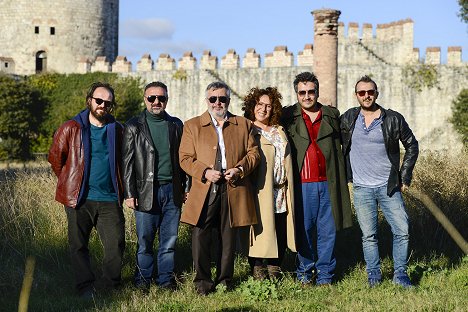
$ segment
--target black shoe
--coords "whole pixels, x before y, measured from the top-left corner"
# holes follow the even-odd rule
[[[146,281],[137,281],[139,282],[135,282],[135,288],[136,288],[146,294],[149,293],[150,289],[150,287],[151,283]]]
[[[91,301],[95,299],[96,293],[93,287],[85,289],[81,293],[80,291],[79,297],[84,300],[89,301]]]
[[[176,291],[178,287],[176,283],[177,282],[172,281],[170,282],[169,282],[160,286],[161,289],[171,291]]]

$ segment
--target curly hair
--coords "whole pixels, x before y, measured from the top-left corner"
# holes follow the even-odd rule
[[[298,74],[295,78],[295,79],[293,83],[294,89],[297,94],[298,90],[298,86],[299,82],[306,83],[306,82],[310,82],[314,83],[316,93],[318,93],[319,89],[319,82],[317,77],[313,73],[309,72],[305,72]]]
[[[262,89],[255,87],[250,90],[248,94],[244,98],[244,102],[242,108],[244,112],[244,117],[252,121],[255,121],[255,116],[254,111],[255,107],[259,100],[261,96],[266,95],[268,96],[271,102],[272,108],[271,115],[269,120],[268,125],[274,126],[279,125],[280,118],[282,113],[282,103],[281,105],[282,95],[278,91],[276,87],[269,87]]]

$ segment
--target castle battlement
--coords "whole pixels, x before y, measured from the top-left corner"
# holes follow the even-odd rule
[[[287,46],[276,46],[273,52],[265,54],[263,65],[261,55],[253,48],[249,48],[242,57],[232,48],[225,54],[218,63],[218,57],[212,54],[210,50],[205,50],[199,62],[190,50],[185,52],[178,62],[167,53],[160,54],[155,62],[150,54],[146,54],[137,62],[135,72],[165,71],[178,70],[191,70],[202,69],[213,70],[222,69],[288,67],[301,66],[313,66],[314,52],[312,44],[306,44],[303,50],[298,52],[296,57],[288,50]],[[112,64],[105,56],[99,56],[92,62],[86,57],[79,58],[77,72],[82,73],[99,71],[120,73],[133,72],[132,63],[124,56],[118,56]],[[430,65],[441,65],[441,47],[426,47],[426,59],[421,63],[419,48],[412,47],[406,58],[404,63],[387,62],[391,65],[399,65],[423,63]],[[339,54],[339,64],[360,64],[349,57],[350,53],[360,53],[361,64],[369,65],[369,58],[374,57],[376,62],[384,63],[385,59],[379,60],[377,55],[373,54],[361,46],[362,41],[355,40],[356,37],[347,38],[361,43],[361,45],[355,43],[354,48],[361,50],[357,52],[347,47],[348,56],[343,56]],[[456,46],[447,48],[447,66],[453,66],[458,67],[467,65],[462,60],[462,47]],[[11,58],[1,57],[1,61],[7,63],[12,62]],[[357,32],[353,28],[351,36],[355,36]],[[369,29],[369,24],[365,24],[363,30]],[[339,45],[339,49],[343,49],[344,45]]]

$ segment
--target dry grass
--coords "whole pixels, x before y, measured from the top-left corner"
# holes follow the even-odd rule
[[[217,310],[236,311],[267,311],[276,310],[301,311],[306,310],[351,311],[399,310],[404,306],[406,310],[464,310],[468,304],[468,257],[463,259],[460,251],[421,203],[409,197],[406,198],[411,222],[412,258],[410,268],[410,276],[419,286],[411,291],[406,291],[392,285],[388,279],[393,269],[389,254],[384,252],[382,267],[386,280],[378,289],[368,289],[366,282],[358,225],[352,229],[345,242],[338,246],[338,261],[346,266],[339,269],[337,283],[331,288],[317,287],[302,290],[289,274],[282,283],[272,286],[279,299],[270,298],[260,302],[256,301],[257,295],[247,289],[261,290],[265,287],[247,282],[248,266],[246,259],[241,257],[236,263],[235,278],[239,286],[233,292],[219,293],[203,298],[196,295],[191,282],[190,232],[188,226],[181,226],[176,257],[176,266],[182,278],[179,290],[172,294],[153,287],[148,297],[136,292],[131,285],[136,244],[134,217],[129,209],[125,209],[127,245],[123,270],[124,288],[116,294],[98,297],[95,302],[87,303],[76,299],[73,290],[72,274],[67,251],[66,218],[63,207],[54,200],[56,180],[47,165],[0,172],[0,262],[2,266],[0,277],[0,310],[8,311],[17,309],[17,300],[24,272],[24,264],[28,256],[33,255],[37,262],[30,302],[31,310],[46,311],[73,310],[118,311],[213,311]],[[421,157],[417,164],[412,187],[424,190],[448,216],[466,238],[468,226],[467,198],[468,172],[466,154],[453,157],[436,154],[428,154]],[[93,265],[98,268],[103,253],[97,235],[93,235],[90,244]],[[391,233],[382,223],[383,230],[381,234],[382,250],[390,250]]]

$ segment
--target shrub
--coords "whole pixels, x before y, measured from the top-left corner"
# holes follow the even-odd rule
[[[43,121],[40,126],[38,138],[34,143],[34,152],[47,152],[51,144],[54,131],[64,122],[74,116],[86,107],[85,99],[88,88],[94,82],[98,81],[107,82],[111,84],[115,91],[115,98],[117,105],[113,114],[119,122],[125,122],[131,117],[142,111],[142,95],[141,82],[140,78],[126,77],[121,77],[114,73],[109,73],[95,72],[97,73],[79,74],[44,74],[29,76],[28,83],[35,88],[40,95],[42,100],[46,102],[45,109],[43,113]]]
[[[14,79],[8,76],[0,75],[0,160],[9,160],[16,159],[25,161],[31,157],[30,142],[33,137],[38,125],[39,120],[37,111],[41,109],[41,102],[37,100],[37,95],[24,80],[18,79]]]
[[[464,146],[468,148],[468,89],[463,89],[458,96],[452,103],[452,116],[450,120],[454,127],[457,132],[461,135]]]

